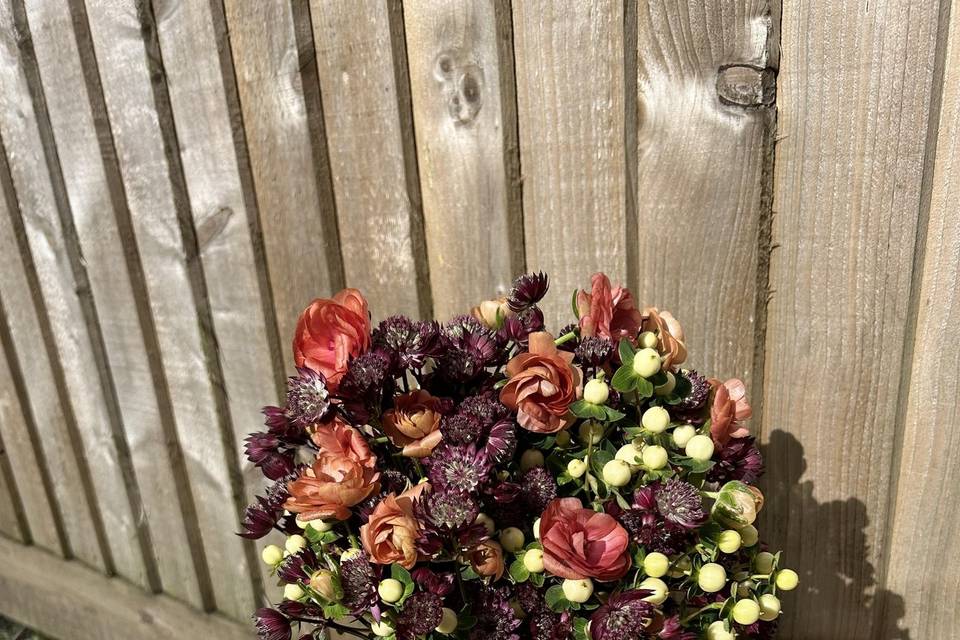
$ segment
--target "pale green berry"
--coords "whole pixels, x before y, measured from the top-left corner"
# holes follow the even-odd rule
[[[645,331],[640,334],[638,338],[638,345],[642,348],[654,349],[658,344],[658,339],[656,333],[649,331]]]
[[[774,569],[775,557],[772,553],[766,552],[762,552],[757,554],[754,560],[754,568],[758,574],[762,574],[766,575],[772,573]]]
[[[475,523],[483,525],[488,535],[492,534],[495,530],[496,526],[494,520],[487,514],[483,513],[479,513],[475,520]]]
[[[543,453],[541,451],[534,449],[528,449],[521,455],[520,462],[520,469],[524,471],[543,466],[545,461]]]
[[[734,553],[740,549],[742,541],[741,534],[734,530],[723,530],[717,540],[718,548],[723,552],[729,554]]]
[[[540,528],[541,518],[537,518],[534,522],[532,527],[535,539],[540,540]]]
[[[635,374],[645,378],[649,378],[659,372],[661,368],[661,361],[659,353],[654,348],[643,348],[635,354],[632,367]]]
[[[295,583],[293,583],[284,585],[283,597],[288,600],[297,601],[302,599],[306,594],[300,585]]]
[[[603,439],[604,429],[603,425],[595,421],[590,420],[581,424],[578,431],[580,441],[585,445],[597,444]]]
[[[704,591],[708,593],[715,593],[721,591],[726,584],[727,580],[726,572],[723,566],[716,563],[706,563],[700,569],[698,575],[698,586]]]
[[[544,569],[543,551],[539,549],[530,549],[524,553],[523,558],[524,567],[531,573],[542,573]]]
[[[778,588],[784,591],[790,591],[796,588],[799,583],[799,577],[797,573],[790,569],[785,569],[777,572],[775,580],[777,588]]]
[[[395,631],[394,627],[389,622],[386,618],[381,618],[380,622],[372,621],[370,625],[370,628],[374,635],[378,637],[388,637],[394,635]]]
[[[381,599],[387,603],[394,603],[398,601],[402,598],[404,591],[404,585],[398,580],[391,578],[387,578],[380,582],[378,586],[378,593]]]
[[[644,557],[643,564],[644,570],[648,577],[659,578],[667,574],[670,564],[669,558],[664,554],[657,552],[651,552]]]
[[[594,405],[602,405],[606,403],[609,397],[609,387],[605,382],[599,379],[593,379],[586,383],[583,392],[583,399],[587,402]]]
[[[631,479],[631,472],[630,465],[621,460],[614,459],[606,463],[602,470],[602,475],[604,482],[613,487],[622,487],[628,484]]]
[[[342,563],[356,558],[363,554],[362,550],[358,548],[349,548],[342,552],[340,556],[340,562]]]
[[[283,550],[276,545],[267,545],[262,549],[261,557],[264,563],[271,566],[275,566],[281,563],[284,558]]]
[[[594,588],[593,583],[589,578],[583,579],[565,579],[562,584],[562,590],[565,598],[569,601],[575,603],[584,603],[588,601],[593,593]]]
[[[519,529],[515,527],[509,527],[500,532],[499,539],[501,545],[504,550],[511,553],[515,553],[523,548],[525,541],[524,533]]]
[[[706,632],[706,640],[735,640],[736,637],[732,631],[727,631],[724,620],[717,620],[709,625]]]
[[[781,609],[781,603],[779,599],[772,594],[762,594],[759,599],[760,611],[759,619],[766,621],[773,621],[779,616]]]
[[[657,470],[666,466],[668,461],[668,454],[665,448],[657,445],[649,445],[643,449],[642,456],[643,465],[652,470]]]
[[[742,539],[742,543],[744,547],[753,547],[759,540],[759,535],[758,531],[754,525],[748,525],[738,530]]]
[[[555,444],[559,447],[564,448],[570,445],[571,440],[571,436],[569,432],[564,430],[557,433],[555,437]]]
[[[642,415],[641,420],[642,426],[648,431],[654,433],[661,433],[666,430],[670,422],[670,416],[667,410],[659,406],[649,407]]]
[[[303,536],[295,534],[288,537],[285,543],[285,547],[288,553],[292,555],[296,554],[307,546],[308,542]]]
[[[635,465],[639,464],[641,454],[641,450],[632,443],[629,443],[622,446],[615,455],[616,459],[621,460],[631,465]]]
[[[669,589],[665,582],[658,578],[648,577],[639,584],[638,588],[648,590],[652,592],[649,596],[642,599],[656,605],[662,604],[666,599],[669,592]]]
[[[684,449],[687,456],[699,461],[707,461],[712,458],[714,451],[714,445],[712,439],[708,436],[700,434],[692,437],[686,444]]]
[[[744,625],[750,625],[756,622],[759,618],[761,611],[760,606],[754,599],[744,599],[736,602],[732,611],[732,616],[737,623]]]
[[[672,439],[677,448],[684,449],[691,439],[696,435],[697,435],[696,428],[691,425],[683,425],[674,429],[672,433]]]
[[[676,376],[671,372],[666,372],[667,381],[661,385],[655,387],[654,390],[655,394],[659,396],[666,396],[672,393],[676,386]]]
[[[446,635],[452,634],[456,630],[458,623],[458,618],[456,612],[449,608],[444,607],[440,624],[436,628],[436,632]]]
[[[571,459],[567,465],[567,473],[573,478],[579,478],[584,475],[587,469],[586,463],[580,459]]]

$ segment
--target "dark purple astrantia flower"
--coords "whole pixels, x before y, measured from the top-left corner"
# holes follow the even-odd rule
[[[282,562],[277,569],[277,576],[286,583],[292,583],[305,582],[309,581],[310,577],[319,564],[318,559],[314,551],[308,546],[295,554],[287,556]]]
[[[436,572],[426,567],[422,567],[412,571],[412,578],[422,590],[444,597],[452,593],[454,586],[454,574],[449,572]]]
[[[492,331],[471,315],[461,315],[455,317],[444,325],[441,333],[445,350],[439,361],[439,368],[446,377],[455,382],[467,382],[477,377],[487,365],[492,364],[499,354],[499,350],[496,338]]]
[[[534,467],[523,474],[520,483],[522,500],[531,513],[542,513],[549,502],[557,497],[557,485],[551,473],[542,467]]]
[[[764,472],[763,460],[753,437],[731,439],[728,444],[715,455],[715,465],[707,472],[707,480],[721,484],[731,480],[738,480],[752,485]]]
[[[543,299],[549,288],[549,277],[542,272],[520,275],[514,282],[506,302],[513,312],[520,312],[536,304]]]
[[[584,337],[575,351],[576,356],[580,363],[587,366],[597,367],[602,365],[608,361],[614,352],[614,345],[609,339],[599,336]]]
[[[368,609],[377,603],[377,586],[379,582],[376,571],[363,551],[355,550],[345,558],[341,560],[340,569],[340,576],[343,593],[342,603],[355,613]]]
[[[418,520],[422,526],[417,542],[418,550],[427,555],[433,555],[445,547],[461,550],[474,546],[487,537],[486,527],[475,522],[480,510],[475,500],[468,494],[449,490],[445,492],[433,491],[424,495],[415,503],[414,508]]]
[[[707,518],[707,514],[703,507],[702,497],[699,490],[691,484],[679,479],[672,478],[657,485],[655,497],[658,510],[668,522],[686,529],[695,529],[704,523]]]
[[[619,593],[612,596],[595,611],[590,622],[590,635],[593,640],[637,640],[650,637],[658,631],[662,623],[661,618],[654,605],[642,599],[652,594],[649,590],[639,589]]]
[[[292,423],[300,427],[306,427],[310,425],[322,422],[332,409],[329,392],[322,374],[307,368],[297,368],[298,375],[289,377],[287,381],[287,391],[286,414]]]
[[[413,320],[405,316],[395,315],[383,320],[372,333],[372,339],[374,346],[384,351],[390,358],[392,372],[397,375],[407,369],[418,371],[423,368],[428,358],[440,356],[440,350],[438,324],[431,322]]]
[[[295,466],[295,449],[289,448],[286,443],[272,433],[266,432],[257,432],[249,435],[245,440],[245,454],[252,463],[259,468],[266,477],[272,480],[276,480],[291,473]]]
[[[495,395],[485,393],[479,395],[467,397],[461,403],[458,409],[458,413],[476,418],[480,421],[486,429],[496,422],[508,416],[510,412],[497,398]]]
[[[291,626],[289,621],[283,614],[276,610],[269,608],[259,608],[254,615],[255,626],[259,640],[290,640],[291,636]]]
[[[506,462],[513,457],[516,450],[517,441],[516,430],[517,427],[512,418],[506,418],[499,421],[492,426],[489,431],[484,448],[485,453],[494,463],[499,464]]]
[[[698,491],[693,486],[694,495],[683,485],[688,484],[681,481],[674,481],[680,483],[667,489],[666,484],[658,482],[638,488],[635,492],[632,508],[614,514],[635,541],[644,546],[650,551],[656,551],[669,555],[678,553],[685,549],[691,538],[693,529],[704,521],[706,517]]]
[[[388,373],[389,363],[389,356],[381,351],[371,351],[356,358],[351,361],[338,389],[339,394],[346,398],[358,400],[378,401],[384,380]]]
[[[681,374],[690,382],[691,387],[690,391],[683,400],[670,409],[671,417],[677,421],[685,421],[695,425],[703,424],[707,416],[705,409],[712,388],[706,378],[695,371],[691,370]]]
[[[682,627],[679,616],[672,616],[664,621],[663,627],[660,631],[657,637],[661,640],[697,640],[697,636],[696,632],[688,631]]]
[[[295,469],[291,474],[280,479],[270,486],[265,496],[257,496],[254,503],[246,508],[241,524],[243,529],[238,535],[248,539],[259,539],[265,536],[278,525],[284,517],[283,504],[289,496],[287,483],[297,477],[298,473]]]
[[[461,412],[443,418],[440,428],[443,435],[443,441],[450,444],[461,445],[476,443],[483,437],[485,430],[483,422],[476,416]]]
[[[571,616],[569,612],[557,613],[547,610],[542,610],[531,615],[529,623],[529,627],[532,640],[567,640],[571,635],[573,629]]]
[[[482,584],[472,580],[469,584],[473,595],[469,600],[472,605],[471,612],[476,618],[476,624],[470,630],[468,636],[469,640],[519,640],[519,635],[515,632],[521,623],[511,605],[509,598],[509,592],[505,587],[496,588]]]
[[[472,493],[480,489],[488,480],[491,468],[491,463],[485,452],[474,445],[450,445],[441,443],[423,463],[429,466],[428,474],[431,483],[435,490],[441,492],[450,490],[466,493]]]
[[[514,341],[526,346],[530,334],[544,329],[544,319],[542,311],[536,307],[531,307],[520,312],[509,316],[506,318],[503,325],[498,332],[498,336],[504,342]]]
[[[397,620],[397,638],[401,640],[412,640],[417,637],[424,636],[433,631],[441,623],[443,612],[443,602],[438,595],[428,592],[418,592],[411,595],[405,602]]]

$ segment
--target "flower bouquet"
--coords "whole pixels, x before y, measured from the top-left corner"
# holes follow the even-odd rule
[[[764,498],[753,484],[762,472],[761,456],[743,423],[751,414],[740,380],[722,382],[681,367],[687,357],[682,328],[669,312],[635,307],[631,292],[598,273],[573,299],[577,321],[554,335],[546,332],[538,303],[548,291],[548,278],[541,273],[518,277],[506,299],[488,301],[442,325],[393,315],[371,330],[366,299],[352,288],[310,304],[298,321],[293,346],[298,375],[289,379],[285,407],[265,407],[267,430],[247,438],[246,455],[274,484],[245,513],[242,536],[260,539],[276,528],[287,535],[284,549],[270,544],[261,553],[283,586],[283,601],[254,615],[259,636],[265,640],[314,639],[332,631],[363,638],[503,640],[681,640],[773,637],[780,608],[779,592],[795,588],[798,574],[779,566],[779,555],[765,551],[753,524]]]

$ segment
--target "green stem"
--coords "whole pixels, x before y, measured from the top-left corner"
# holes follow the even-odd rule
[[[699,615],[713,609],[722,609],[724,603],[713,603],[698,610],[686,617],[681,620],[681,624],[684,624],[688,622]]]
[[[572,331],[560,337],[555,340],[555,345],[559,346],[567,342],[576,338],[576,333]]]

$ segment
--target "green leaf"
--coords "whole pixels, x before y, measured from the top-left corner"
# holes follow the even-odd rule
[[[622,393],[627,393],[635,389],[638,377],[633,370],[631,365],[625,364],[618,368],[611,380],[611,386],[616,390]]]
[[[331,603],[323,606],[324,619],[333,620],[349,615],[351,609],[339,603]]]
[[[547,591],[545,595],[546,604],[554,611],[559,612],[566,610],[571,603],[564,596],[562,588],[560,585],[552,585]]]
[[[400,599],[396,604],[401,605],[413,592],[415,586],[411,575],[407,569],[397,564],[393,564],[391,567],[391,577],[401,582],[404,586],[404,592]]]
[[[647,398],[652,396],[654,392],[654,385],[647,379],[637,376],[635,380],[635,385],[639,398]]]
[[[629,362],[632,367],[632,361],[635,355],[635,352],[631,343],[625,338],[622,337],[618,345],[618,350],[621,361],[625,366]]]
[[[665,372],[662,369],[648,379],[656,387],[661,386],[667,382],[667,377]]]
[[[545,581],[545,575],[542,573],[532,573],[529,578],[530,582],[536,586],[536,587],[541,588]]]
[[[605,464],[614,459],[614,455],[604,450],[599,450],[593,452],[590,458],[590,465],[595,475],[602,478],[602,470]]]
[[[607,421],[614,422],[618,421],[624,418],[626,414],[616,410],[609,407],[604,407],[605,412]]]
[[[583,618],[575,618],[573,622],[574,640],[587,640],[587,634],[586,630],[588,621]]]
[[[705,473],[713,467],[715,462],[709,460],[703,461],[684,456],[680,456],[673,460],[674,463],[688,470],[692,474],[700,474]]]
[[[530,573],[520,558],[512,562],[509,568],[509,574],[515,583],[522,583],[527,581],[530,577]]]
[[[577,297],[579,290],[575,289],[572,294],[571,301],[571,305],[573,314],[579,322],[580,318],[577,302]]]

